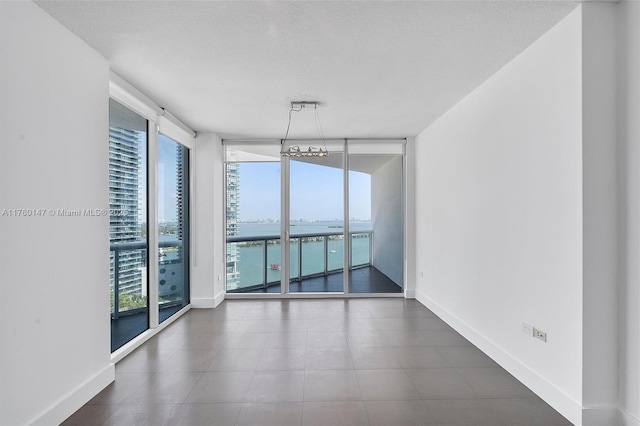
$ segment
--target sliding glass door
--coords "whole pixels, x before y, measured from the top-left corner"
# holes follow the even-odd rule
[[[402,293],[404,286],[403,168],[402,145],[365,144],[354,143],[349,146],[349,202],[350,256],[349,293]]]
[[[225,168],[226,184],[226,260],[227,274],[226,278],[227,292],[233,293],[246,292],[256,293],[271,292],[281,293],[282,252],[281,248],[280,203],[281,171],[279,146],[266,146],[257,144],[239,147],[227,147]]]
[[[114,351],[149,328],[148,282],[147,195],[147,120],[111,98],[109,104],[109,197],[110,219],[109,228],[110,240],[111,350]]]
[[[288,227],[290,259],[289,276],[289,292],[343,292],[344,286],[344,188],[344,152],[343,143],[326,146],[331,153],[328,157],[289,157],[284,160],[289,162],[289,214]]]
[[[158,213],[157,239],[158,243],[158,298],[159,322],[161,323],[189,303],[189,150],[185,147],[167,136],[158,134],[158,190],[157,195]]]

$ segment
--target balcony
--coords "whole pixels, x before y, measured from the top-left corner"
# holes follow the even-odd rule
[[[142,241],[110,243],[110,285],[112,344],[112,351],[118,348],[148,328],[147,277],[147,241]],[[159,318],[160,322],[169,317],[182,308],[185,300],[184,277],[184,263],[180,257],[182,241],[159,241],[159,267],[158,271],[159,307]]]
[[[343,292],[343,283],[344,235],[340,232],[291,235],[289,240],[290,248],[290,292]],[[281,242],[279,234],[266,236],[227,236],[227,253],[234,253],[234,262],[228,267],[227,278],[227,292],[232,293],[280,293],[281,267]],[[358,231],[349,233],[351,251],[349,255],[349,291],[355,293],[395,293],[402,292],[402,288],[381,272],[372,263],[373,231]]]

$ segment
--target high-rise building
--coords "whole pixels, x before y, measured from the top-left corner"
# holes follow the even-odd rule
[[[188,179],[185,175],[184,158],[184,152],[185,148],[181,144],[176,144],[176,222],[178,238],[179,241],[183,241],[184,222],[185,204],[184,206],[185,200],[184,194],[185,194],[184,186]]]
[[[188,185],[189,181],[188,150],[182,145],[162,135],[159,141],[159,174],[163,175],[160,179],[165,180],[165,185],[174,185],[168,175],[175,172],[175,186],[165,186],[163,190],[165,197],[170,193],[175,194],[175,218],[171,216],[164,208],[169,206],[163,204],[164,221],[159,230],[159,263],[160,267],[158,271],[159,296],[162,303],[183,302],[186,298],[185,285],[188,281],[188,266],[189,240],[188,236],[189,212],[189,198]],[[174,146],[175,158],[165,149]]]
[[[139,216],[143,213],[140,194],[142,189],[141,172],[140,138],[144,132],[116,127],[109,127],[109,207],[114,214],[110,214],[110,243],[131,243],[139,240],[141,236],[142,223],[147,221]],[[135,249],[112,251],[111,286],[115,284],[114,274],[116,269],[113,265],[115,255],[118,254],[118,282],[120,294],[131,293],[142,293],[146,290],[143,286],[143,268],[146,264],[146,253],[139,248]]]
[[[226,237],[238,235],[239,197],[239,164],[236,162],[226,162]],[[233,290],[237,288],[239,280],[239,272],[237,268],[239,257],[239,251],[236,243],[227,243],[226,260],[227,290]]]

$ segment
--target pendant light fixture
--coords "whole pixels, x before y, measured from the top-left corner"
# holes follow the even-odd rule
[[[328,157],[328,151],[325,142],[317,110],[318,102],[306,101],[300,101],[298,102],[291,102],[291,107],[289,113],[289,119],[285,137],[281,141],[281,156],[286,157],[300,158],[303,157]],[[315,125],[322,142],[324,149],[321,146],[320,148],[309,145],[306,149],[297,145],[288,147],[285,151],[285,144],[287,140],[290,128],[293,112],[299,112],[313,107],[315,115]]]

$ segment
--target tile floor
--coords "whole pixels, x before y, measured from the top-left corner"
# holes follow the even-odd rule
[[[65,421],[63,425],[323,425],[571,425],[564,418],[418,302],[404,299],[312,299],[306,300],[227,300],[214,310],[192,310],[116,365],[116,381]]]

